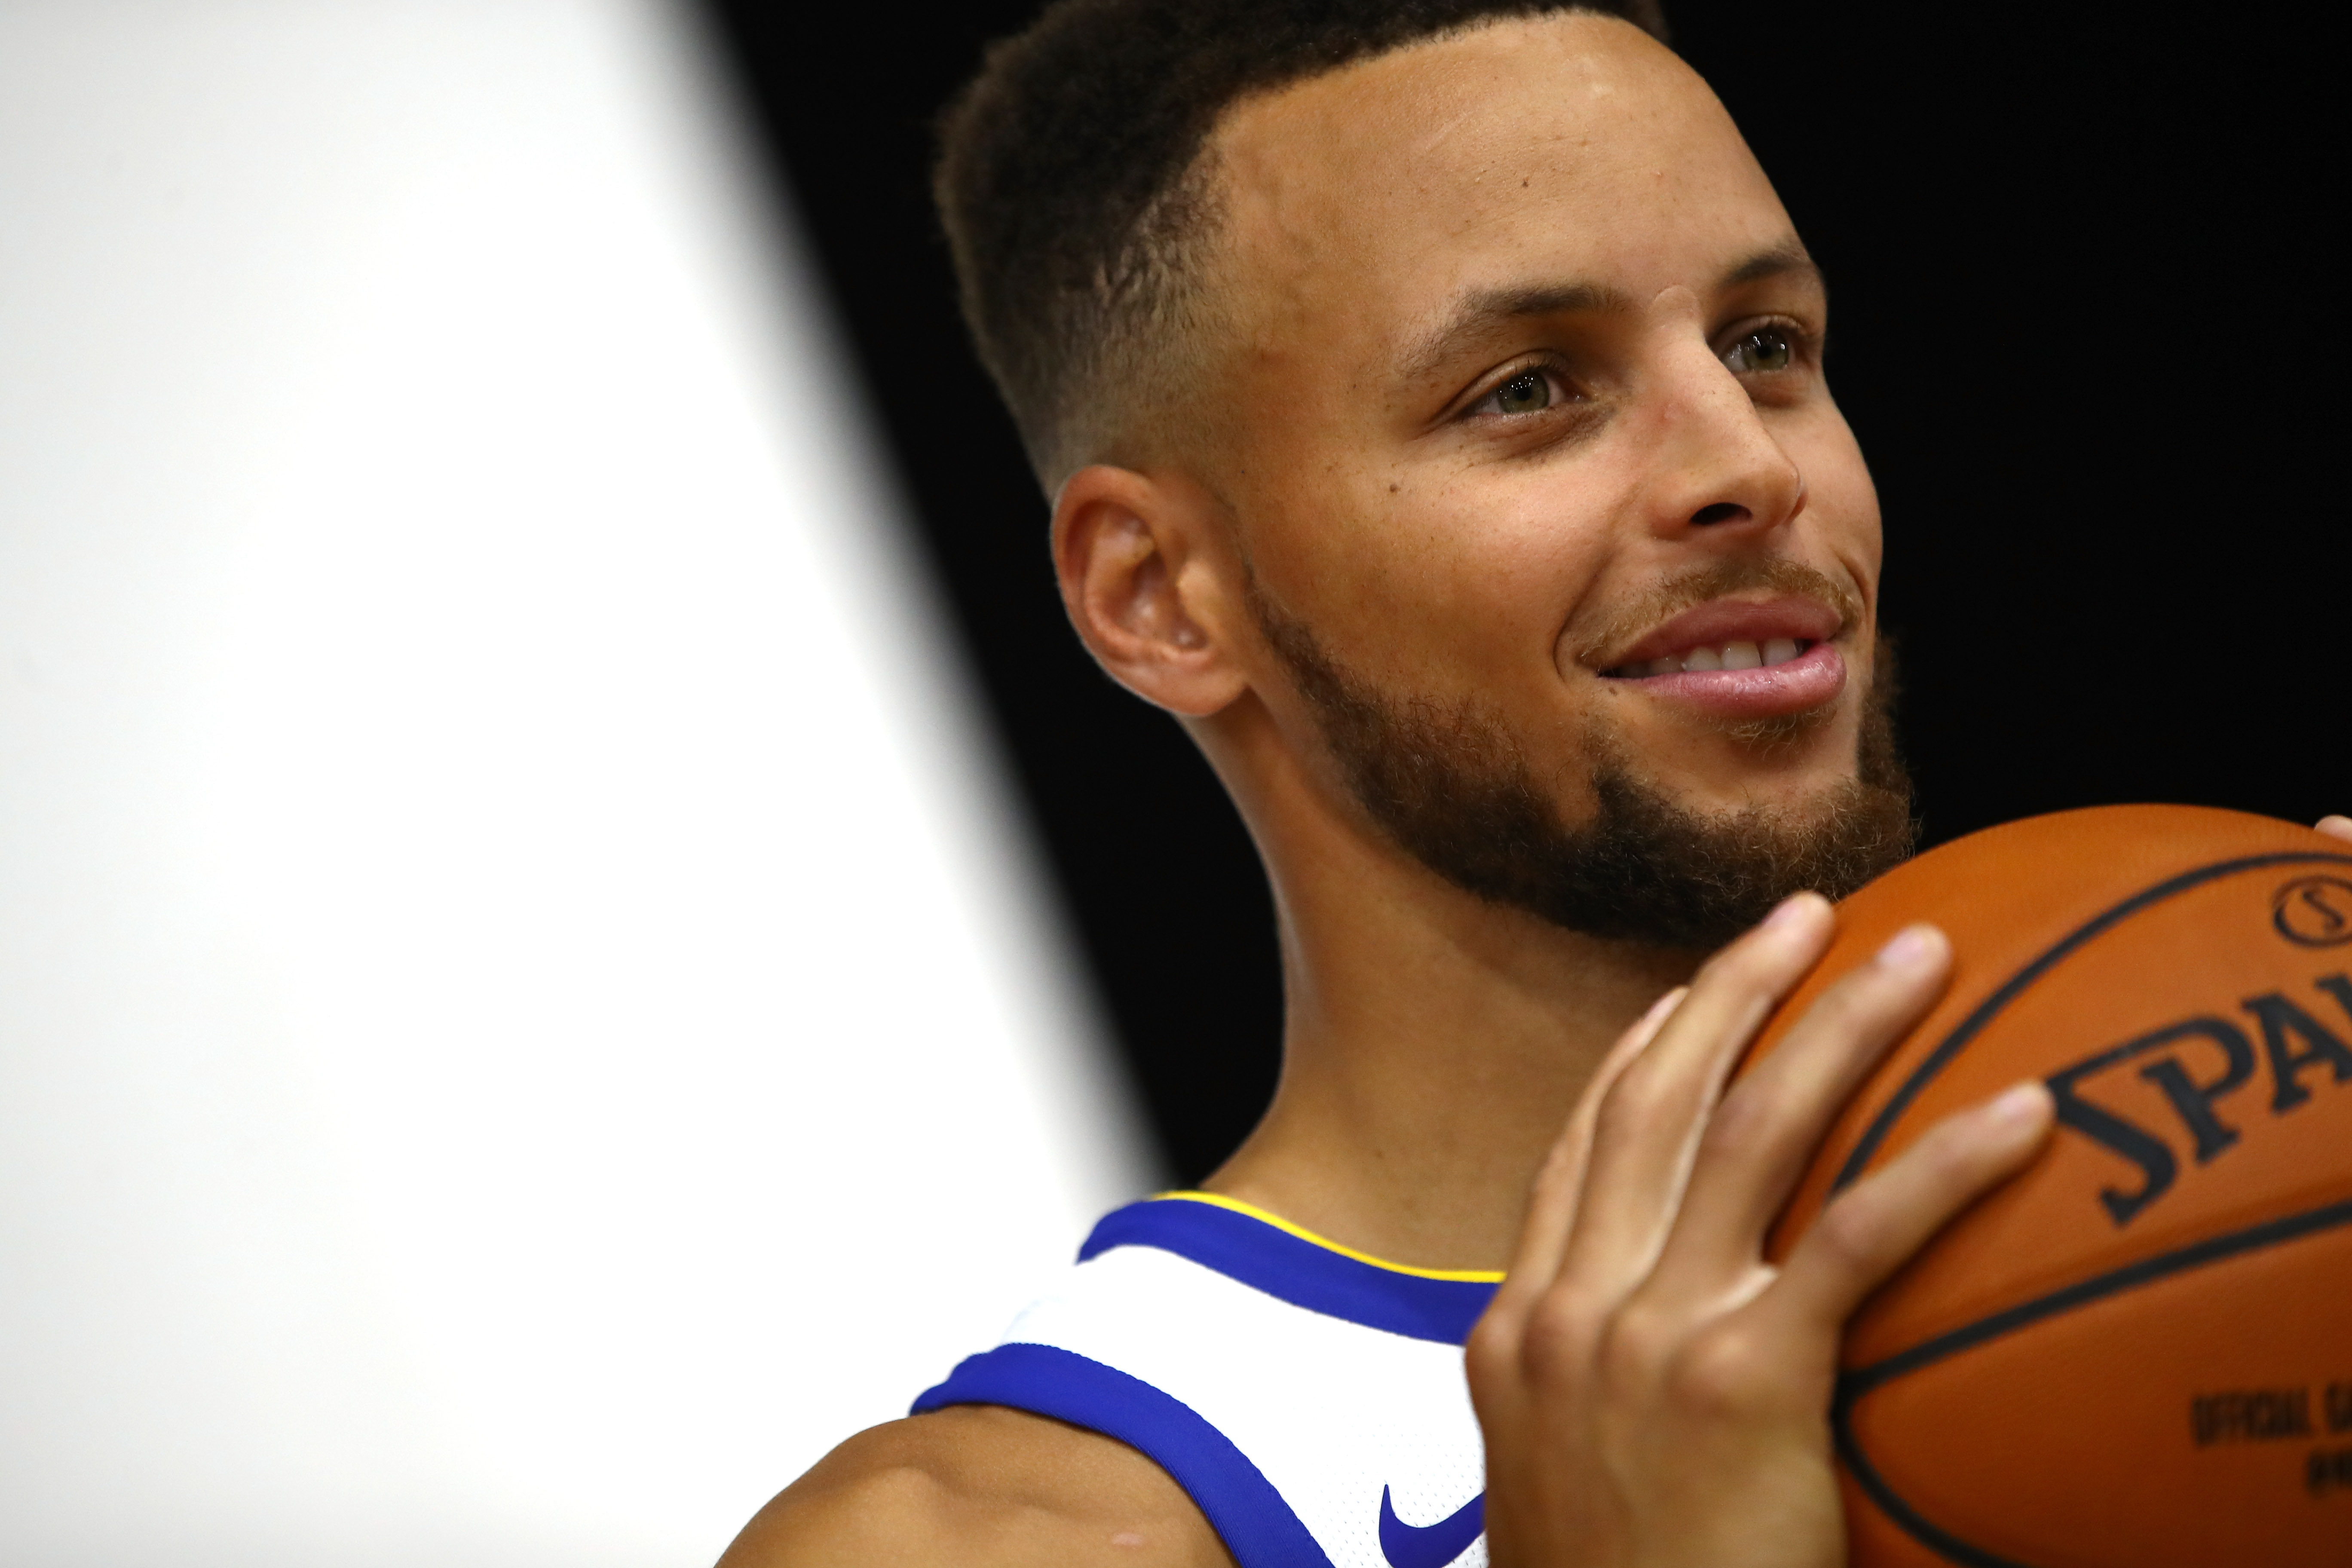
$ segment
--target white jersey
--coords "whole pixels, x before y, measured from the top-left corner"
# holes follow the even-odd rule
[[[1189,1493],[1243,1568],[1485,1568],[1483,1443],[1467,1393],[1462,1346],[1501,1275],[1411,1268],[1357,1254],[1253,1206],[1213,1194],[1181,1192],[1126,1206],[1100,1221],[1059,1287],[1021,1312],[997,1347],[968,1359],[914,1403],[917,1414],[953,1404],[991,1404],[1031,1411],[1108,1435],[1151,1457]]]

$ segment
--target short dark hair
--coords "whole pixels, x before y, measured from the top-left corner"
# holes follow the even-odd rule
[[[1220,115],[1243,98],[1289,85],[1433,37],[1505,19],[1583,11],[1616,16],[1665,39],[1660,0],[1056,0],[1024,31],[990,47],[982,68],[941,114],[934,191],[959,277],[962,308],[982,357],[1006,400],[1042,482],[1053,487],[1108,434],[1097,408],[1116,407],[1113,420],[1134,418],[1136,400],[1164,397],[1184,369],[1185,331],[1213,314],[1192,265],[1215,196],[1200,154]]]

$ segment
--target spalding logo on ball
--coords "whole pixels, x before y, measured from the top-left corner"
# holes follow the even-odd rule
[[[1835,1420],[1856,1568],[2167,1568],[2352,1564],[2352,845],[2272,819],[2199,808],[2131,805],[2064,813],[1988,830],[1917,858],[1844,901],[1832,953],[1768,1028],[1754,1055],[1766,1053],[1825,986],[1908,922],[1932,920],[1953,939],[1955,980],[1937,1009],[1895,1048],[1834,1127],[1774,1234],[1778,1257],[1843,1185],[1890,1159],[1937,1121],[2027,1077],[2049,1085],[2060,1121],[2052,1144],[2028,1170],[1967,1214],[1866,1305],[1848,1329]]]

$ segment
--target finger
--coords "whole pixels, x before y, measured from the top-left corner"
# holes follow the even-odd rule
[[[1832,1121],[1885,1051],[1930,1009],[1949,977],[1951,952],[1948,941],[1934,926],[1914,925],[1898,931],[1874,957],[1828,987],[1775,1049],[1732,1087],[1710,1121],[1691,1178],[1689,1192],[1656,1276],[1660,1289],[1700,1293],[1753,1273],[1768,1230]]]
[[[1591,1144],[1598,1105],[1624,1068],[1649,1046],[1690,988],[1679,985],[1660,996],[1610,1049],[1581,1094],[1534,1184],[1519,1239],[1495,1305],[1507,1311],[1517,1300],[1540,1294],[1557,1277],[1574,1220]]]
[[[1966,1206],[2025,1164],[2044,1142],[2053,1120],[2053,1100],[2045,1086],[2030,1080],[1935,1125],[1911,1149],[1835,1199],[1800,1241],[1780,1279],[1765,1294],[1771,1311],[1797,1331],[1834,1333],[1864,1299]]]
[[[2329,815],[2319,821],[2315,826],[2318,831],[2338,838],[2352,841],[2352,818],[2342,815]]]
[[[1732,1065],[1774,1005],[1820,957],[1834,925],[1826,900],[1802,893],[1783,903],[1767,921],[1709,961],[1649,1047],[1627,1065],[1598,1103],[1583,1190],[1560,1273],[1603,1300],[1620,1300],[1651,1271],[1680,1205],[1699,1139]]]

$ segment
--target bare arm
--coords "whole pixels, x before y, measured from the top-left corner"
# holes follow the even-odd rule
[[[996,1406],[957,1406],[875,1427],[848,1440],[770,1502],[747,1526],[720,1561],[719,1568],[923,1568],[932,1564],[973,1568],[1115,1565],[1118,1568],[1234,1568],[1233,1560],[1189,1497],[1157,1464],[1120,1442],[1056,1421]]]

